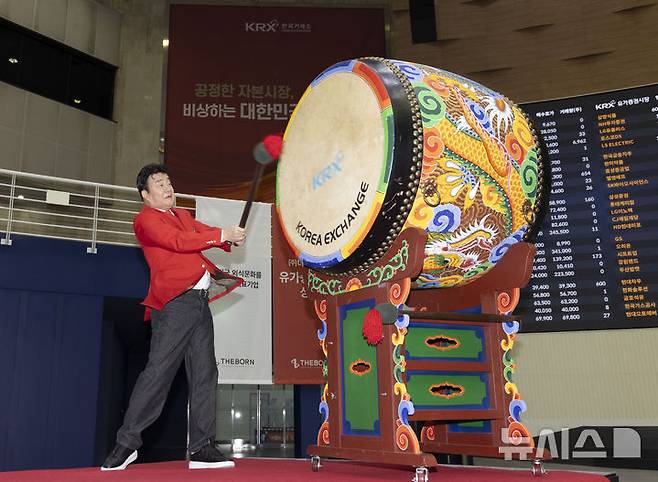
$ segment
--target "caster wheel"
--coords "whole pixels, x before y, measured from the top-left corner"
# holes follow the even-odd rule
[[[318,472],[322,466],[321,464],[321,460],[319,456],[312,456],[311,459],[311,468],[313,472]]]
[[[415,476],[412,480],[412,482],[429,482],[429,476],[428,469],[425,467],[417,467],[416,470]]]
[[[543,462],[541,459],[534,459],[532,462],[531,468],[531,472],[533,476],[542,476],[546,474],[547,472],[546,468],[544,467]]]

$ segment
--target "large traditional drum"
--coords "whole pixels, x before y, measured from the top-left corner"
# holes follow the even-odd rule
[[[339,62],[322,73],[307,88],[288,124],[277,174],[277,210],[287,241],[304,265],[327,273],[354,275],[376,262],[405,227],[420,227],[428,232],[423,271],[415,282],[415,287],[449,287],[470,282],[490,270],[513,243],[533,237],[543,198],[543,168],[538,140],[529,122],[519,108],[502,95],[466,78],[424,65],[372,58]]]

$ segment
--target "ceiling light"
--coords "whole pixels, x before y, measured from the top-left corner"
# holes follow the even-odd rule
[[[162,44],[163,48],[167,48],[169,45],[169,40],[168,38],[164,38],[162,41]]]
[[[72,100],[74,101],[73,102],[76,104],[80,104],[82,102],[81,99],[76,98]]]
[[[8,61],[13,64],[14,64],[18,63],[18,59],[14,58],[15,57],[11,57],[7,59],[9,60]]]

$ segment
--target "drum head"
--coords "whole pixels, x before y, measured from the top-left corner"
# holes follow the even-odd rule
[[[391,171],[391,150],[389,142],[392,129],[390,100],[382,83],[375,73],[358,62],[352,62],[346,66],[340,66],[324,73],[313,82],[299,102],[286,131],[283,151],[278,165],[277,180],[277,208],[283,229],[289,243],[306,266],[329,269],[336,267],[357,251],[381,211]]]

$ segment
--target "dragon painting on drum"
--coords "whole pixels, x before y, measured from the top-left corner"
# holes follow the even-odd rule
[[[287,128],[277,178],[277,210],[288,242],[306,266],[333,274],[356,274],[376,262],[405,227],[418,227],[428,232],[422,272],[414,281],[414,288],[439,288],[463,285],[489,272],[514,242],[532,240],[539,226],[537,221],[545,203],[545,168],[540,143],[528,119],[516,105],[502,95],[468,79],[436,68],[407,62],[368,58],[337,63],[316,78],[301,98]]]

